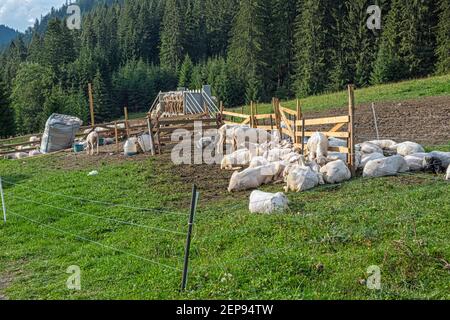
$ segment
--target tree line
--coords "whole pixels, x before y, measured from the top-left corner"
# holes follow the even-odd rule
[[[135,111],[146,111],[158,92],[183,87],[197,89],[203,84],[211,84],[215,95],[228,106],[236,106],[251,101],[268,101],[274,96],[281,98],[302,97],[341,89],[351,82],[359,87],[450,72],[450,2],[446,0],[431,1],[413,0],[148,0],[103,1],[96,5],[90,0],[81,1],[84,11],[81,30],[69,30],[65,24],[63,10],[55,11],[38,22],[29,33],[29,39],[18,37],[0,57],[0,136],[41,131],[48,116],[54,112],[73,114],[87,122],[88,118],[87,82],[93,82],[96,118],[101,122],[120,116],[124,105]],[[366,24],[368,17],[367,8],[375,3],[382,9],[382,30],[370,30]]]

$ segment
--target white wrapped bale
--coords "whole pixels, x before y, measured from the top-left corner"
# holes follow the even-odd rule
[[[371,160],[376,160],[385,158],[385,156],[383,154],[379,153],[371,153],[373,154],[364,155],[362,156],[361,161],[358,166],[358,168],[364,170],[364,169],[368,162],[373,161]]]
[[[399,173],[403,173],[409,170],[408,164],[402,156],[396,155],[397,156],[388,157],[383,159],[373,160],[368,162],[364,169],[363,177],[367,178],[371,178],[389,176],[394,176]]]
[[[300,192],[309,190],[314,188],[318,186],[320,182],[319,174],[313,171],[310,167],[306,167],[298,165],[291,170],[287,176],[286,180],[287,186],[284,188],[286,193],[290,191],[296,192]]]
[[[288,200],[286,196],[282,193],[277,193],[275,194],[262,192],[256,190],[251,193],[250,200],[249,209],[251,213],[271,214],[274,213],[282,213],[288,209]]]
[[[351,179],[351,173],[349,169],[345,163],[341,160],[337,160],[329,163],[325,166],[321,168],[320,172],[321,172],[326,183],[332,184],[339,183],[346,181]]]
[[[427,155],[428,157],[428,154],[426,153],[417,153],[415,154],[409,155],[405,157],[405,161],[407,162],[409,169],[409,171],[414,171],[412,172],[420,171],[424,170],[424,160]]]
[[[391,149],[394,149],[397,153],[397,154],[402,156],[406,156],[418,153],[425,153],[425,149],[420,145],[414,142],[407,141],[393,146]]]

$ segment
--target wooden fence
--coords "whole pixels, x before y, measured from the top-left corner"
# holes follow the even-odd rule
[[[355,105],[354,98],[354,87],[349,84],[348,89],[349,102],[348,103],[348,114],[334,117],[316,118],[308,118],[302,111],[299,101],[297,101],[296,110],[284,107],[278,99],[274,98],[272,102],[274,113],[270,114],[257,114],[257,106],[252,102],[250,106],[250,115],[236,112],[225,111],[221,107],[221,115],[224,124],[248,125],[253,128],[258,128],[270,131],[271,130],[278,129],[281,134],[290,137],[295,146],[301,149],[303,154],[307,153],[305,142],[305,138],[311,137],[315,132],[320,132],[328,137],[339,138],[347,141],[347,147],[330,147],[328,151],[338,152],[347,154],[347,163],[354,176],[355,172],[354,127],[354,109]],[[242,122],[235,119],[244,119]],[[331,128],[326,129],[329,125]]]

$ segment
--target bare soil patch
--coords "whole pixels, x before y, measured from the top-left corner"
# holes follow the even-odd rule
[[[400,102],[395,102],[379,103],[375,104],[376,116],[378,120],[378,126],[381,139],[391,139],[399,142],[406,141],[412,141],[427,145],[434,145],[445,144],[450,141],[450,96],[443,96],[441,97],[430,97]],[[377,138],[373,113],[370,103],[356,106],[355,117],[355,126],[357,142],[372,140]],[[307,112],[307,118],[324,117],[343,115],[347,113],[347,108],[336,108],[318,112]]]

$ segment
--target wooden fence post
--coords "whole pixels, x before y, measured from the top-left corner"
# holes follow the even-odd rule
[[[302,115],[300,103],[299,99],[297,99],[296,104],[296,116],[295,129],[296,133],[298,128],[298,122],[296,121],[300,121],[302,119]],[[298,144],[299,144],[300,137],[298,136],[296,136],[296,140],[295,143]]]
[[[128,111],[127,107],[124,107],[125,121],[126,130],[127,134],[127,138],[129,138],[130,132],[128,118]]]
[[[353,178],[354,177],[356,173],[355,162],[355,150],[354,143],[355,145],[354,134],[354,123],[355,105],[354,88],[353,84],[348,86],[349,106],[349,126],[348,124],[349,136],[348,142],[349,150],[349,161],[350,169],[352,173]]]
[[[92,85],[91,83],[88,83],[88,87],[89,103],[90,108],[91,124],[92,128],[94,128],[95,124],[94,104],[93,98]]]
[[[120,152],[118,137],[118,131],[117,120],[115,123],[115,137],[116,149],[117,153],[121,153]]]

